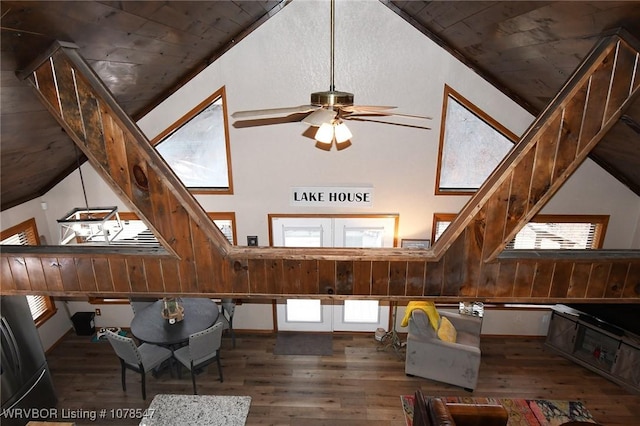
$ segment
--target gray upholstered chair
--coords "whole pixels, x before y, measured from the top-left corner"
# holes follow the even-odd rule
[[[233,348],[237,347],[236,346],[235,335],[233,328],[233,320],[235,309],[236,304],[234,299],[223,298],[221,301],[221,311],[217,321],[223,324],[223,331],[228,330],[231,335]]]
[[[472,391],[477,385],[480,362],[481,358],[480,343],[481,321],[477,318],[455,313],[439,311],[440,316],[447,318],[456,329],[457,335],[455,343],[444,341],[439,338],[424,311],[416,309],[411,312],[406,348],[405,374],[417,376],[459,386]]]
[[[197,370],[215,361],[217,362],[220,382],[223,382],[223,378],[222,369],[220,361],[220,350],[223,328],[223,324],[217,321],[214,325],[203,331],[195,333],[189,336],[189,342],[187,346],[184,346],[174,351],[174,358],[179,362],[178,367],[178,375],[180,378],[180,366],[183,365],[189,369],[191,374],[194,395],[197,394],[195,376]]]
[[[158,299],[138,298],[129,298],[130,304],[132,308],[134,315],[144,309],[154,304],[157,300]]]
[[[107,329],[106,336],[120,360],[121,366],[121,378],[123,391],[126,391],[126,369],[132,370],[141,374],[142,397],[146,400],[146,373],[159,366],[165,361],[172,357],[172,350],[156,345],[144,343],[137,347],[132,338],[122,336]]]

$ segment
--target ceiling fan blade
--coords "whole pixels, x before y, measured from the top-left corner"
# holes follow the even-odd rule
[[[343,119],[352,121],[373,122],[383,124],[387,124],[405,127],[421,129],[430,130],[432,129],[430,127],[414,125],[401,123],[397,123],[386,121],[372,119],[368,118],[364,118],[351,116],[347,116]]]
[[[330,123],[338,114],[337,112],[331,109],[321,108],[313,112],[308,115],[301,121],[304,123],[311,126],[318,127],[326,123]]]
[[[362,114],[371,113],[377,113],[397,108],[398,107],[392,106],[386,106],[364,105],[351,105],[349,106],[340,107],[342,111],[350,113],[364,113]]]
[[[261,126],[279,124],[295,122],[300,122],[309,113],[297,113],[281,117],[262,118],[245,120],[238,120],[234,121],[233,126],[235,128],[245,128]]]
[[[279,115],[301,113],[306,113],[317,110],[317,109],[322,107],[311,105],[300,105],[300,106],[280,108],[276,108],[255,110],[237,111],[230,115],[235,118],[240,118],[262,116]]]

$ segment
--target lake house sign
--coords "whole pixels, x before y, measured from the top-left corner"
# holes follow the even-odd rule
[[[364,186],[362,187],[291,187],[290,204],[293,206],[316,206],[327,207],[338,206],[361,207],[371,207],[373,200],[373,188]]]

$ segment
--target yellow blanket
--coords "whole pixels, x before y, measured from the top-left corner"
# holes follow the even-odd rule
[[[409,319],[413,310],[418,309],[422,310],[426,313],[433,328],[437,331],[439,327],[440,316],[436,308],[434,303],[430,301],[410,301],[407,306],[404,317],[401,323],[402,328],[408,326]]]

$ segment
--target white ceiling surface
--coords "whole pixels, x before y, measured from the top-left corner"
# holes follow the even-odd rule
[[[259,235],[260,245],[267,245],[267,213],[400,213],[399,238],[430,238],[433,212],[456,213],[470,197],[464,196],[435,196],[434,192],[443,90],[446,83],[516,134],[521,135],[534,118],[376,0],[336,0],[335,63],[335,89],[355,93],[355,104],[396,105],[398,112],[432,116],[429,131],[372,123],[347,122],[353,134],[352,146],[345,150],[328,152],[315,148],[314,141],[301,135],[308,128],[300,122],[235,130],[229,120],[234,195],[200,195],[196,197],[207,211],[236,211],[239,244],[246,244],[246,235]],[[330,61],[330,22],[329,1],[293,1],[231,49],[190,82],[137,123],[151,139],[221,87],[226,86],[228,114],[241,110],[308,105],[310,93],[329,89]],[[572,186],[569,202],[554,200],[559,213],[589,213],[590,205],[608,206],[613,220],[622,220],[619,226],[610,224],[609,231],[615,235],[614,248],[629,248],[640,213],[640,200],[613,178],[596,173],[597,182],[590,183],[591,173],[583,173],[580,184]],[[300,208],[288,205],[291,186],[371,185],[374,189],[373,208],[357,209]],[[73,174],[44,197],[52,207],[46,214],[50,228],[55,226],[55,218],[69,209],[69,196],[82,205],[78,174]],[[84,166],[85,183],[90,191],[90,204],[116,203],[127,210],[93,171]]]

